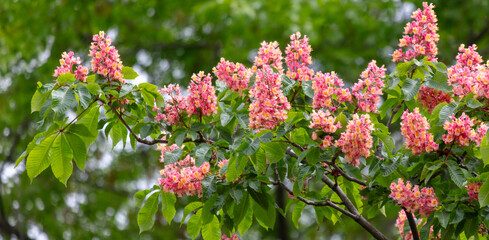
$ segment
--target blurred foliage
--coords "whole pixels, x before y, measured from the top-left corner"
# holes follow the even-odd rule
[[[396,46],[411,12],[421,6],[421,1],[388,1],[384,0],[360,1],[335,0],[325,1],[265,1],[226,0],[216,1],[129,1],[21,0],[3,0],[0,6],[0,129],[2,136],[0,143],[1,177],[0,230],[5,237],[10,236],[36,238],[44,236],[55,239],[86,239],[91,238],[134,239],[139,237],[136,221],[137,210],[132,203],[132,193],[156,183],[159,166],[155,150],[141,147],[135,152],[126,153],[118,148],[111,150],[105,139],[99,139],[101,143],[90,151],[91,158],[84,173],[77,170],[66,188],[49,173],[44,173],[31,184],[22,165],[14,171],[13,164],[32,137],[38,118],[30,113],[30,99],[36,88],[36,81],[51,82],[53,72],[63,51],[72,50],[88,64],[88,48],[92,35],[101,30],[109,31],[125,65],[134,67],[147,81],[160,85],[176,82],[186,85],[192,73],[200,71],[210,72],[221,56],[250,66],[261,41],[279,41],[281,48],[285,48],[290,34],[299,31],[310,37],[315,70],[335,71],[347,82],[354,82],[372,58],[380,64],[390,65],[390,55]],[[483,57],[489,56],[489,3],[485,0],[464,1],[435,1],[441,37],[439,48],[441,61],[454,62],[458,44],[479,44],[479,51]],[[363,230],[347,221],[340,225],[315,226],[313,218],[299,231],[288,230],[290,238],[326,238],[335,233],[345,239],[365,238]],[[167,227],[163,219],[159,219],[153,231],[140,236],[144,239],[169,239],[186,238],[178,224]],[[268,233],[250,233],[277,238],[278,230]],[[384,227],[393,228],[391,222]]]

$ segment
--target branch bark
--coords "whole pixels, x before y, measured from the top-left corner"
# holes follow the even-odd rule
[[[408,212],[403,206],[403,209],[405,213],[409,223],[413,237],[413,240],[420,240],[418,231],[417,230],[417,226],[413,216],[412,213]]]

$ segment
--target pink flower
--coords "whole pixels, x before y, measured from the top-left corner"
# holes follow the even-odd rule
[[[287,112],[291,107],[289,102],[280,89],[281,85],[280,73],[274,73],[272,69],[268,65],[264,65],[262,70],[257,70],[255,85],[249,92],[249,96],[254,99],[249,108],[249,121],[250,119],[249,128],[252,129],[272,129],[287,119]]]
[[[469,146],[469,140],[475,142],[477,146],[480,146],[482,139],[486,133],[488,128],[486,124],[481,124],[477,131],[477,132],[473,129],[476,119],[471,119],[463,112],[459,118],[455,118],[454,114],[450,117],[452,121],[445,121],[444,125],[444,129],[449,133],[443,135],[443,141],[447,144],[455,141],[458,145],[463,146]]]
[[[423,105],[423,108],[428,109],[430,113],[432,112],[435,107],[439,104],[443,102],[449,103],[453,101],[449,93],[446,93],[440,90],[424,86],[422,86],[419,91],[417,100]]]
[[[330,115],[330,113],[327,109],[324,113],[324,111],[320,110],[317,112],[313,110],[311,122],[309,126],[309,128],[316,129],[323,131],[326,133],[332,133],[336,132],[337,129],[341,128],[341,123],[336,121],[335,117]],[[324,149],[332,145],[332,143],[333,137],[331,136],[326,135],[323,140],[319,147],[323,149]],[[315,141],[317,138],[317,134],[318,133],[314,132],[313,133],[312,139]]]
[[[252,74],[250,69],[247,69],[243,64],[230,62],[225,60],[223,57],[221,60],[213,70],[214,75],[221,81],[225,82],[229,88],[233,91],[240,92],[240,93],[244,90],[248,88],[249,80]]]
[[[360,156],[367,157],[370,155],[370,150],[372,147],[372,138],[371,133],[373,129],[373,125],[370,120],[370,115],[366,114],[360,116],[359,118],[358,114],[354,114],[352,118],[348,123],[346,131],[342,133],[340,139],[336,141],[335,146],[340,147],[342,151],[345,155],[345,160],[350,164],[355,166],[359,166],[360,162],[359,161]]]
[[[212,84],[211,78],[209,74],[205,75],[202,71],[197,75],[193,74],[191,83],[188,89],[189,95],[187,98],[187,111],[189,116],[194,115],[205,116],[209,116],[217,113],[217,98],[215,92],[214,86]]]
[[[180,88],[178,84],[174,85],[175,84],[171,84],[166,87],[163,87],[159,92],[161,95],[166,94],[167,96],[165,103],[166,103],[164,108],[163,113],[158,113],[155,117],[155,121],[159,121],[162,119],[166,124],[170,125],[174,125],[180,123],[183,113],[187,108],[187,104],[186,99],[180,92]],[[159,109],[155,106],[152,111],[158,111]]]
[[[222,174],[221,171],[225,164],[229,162],[229,159],[225,159],[223,160],[218,162],[219,171],[219,175],[221,175],[221,177],[225,177],[225,174]]]
[[[81,61],[79,57],[74,57],[74,53],[71,51],[67,53],[65,52],[62,53],[62,59],[60,59],[60,65],[55,71],[53,75],[55,77],[57,77],[62,74],[69,73],[73,73],[73,66],[76,64],[81,64]],[[88,74],[88,68],[80,65],[76,67],[75,76],[75,78],[82,82],[85,82]]]
[[[401,124],[401,133],[406,139],[406,148],[411,149],[413,155],[420,154],[424,151],[429,152],[438,150],[438,144],[434,143],[433,136],[431,133],[428,133],[430,126],[426,118],[422,116],[419,112],[419,108],[415,108],[413,113],[409,113],[407,109],[401,117],[402,121]]]
[[[469,198],[470,196],[469,200],[473,200],[477,201],[478,200],[478,196],[480,188],[482,184],[483,183],[477,182],[479,183],[471,183],[466,185],[466,188],[468,192]]]
[[[425,217],[429,216],[430,213],[435,210],[438,205],[438,200],[435,195],[433,188],[429,188],[425,187],[420,190],[418,185],[412,186],[408,180],[405,185],[403,179],[399,178],[397,183],[391,183],[390,187],[391,193],[389,196],[393,199],[402,207],[406,208],[408,212],[414,213],[418,211],[421,216]]]
[[[457,56],[457,63],[453,66],[447,69],[448,80],[448,84],[453,86],[453,93],[458,96],[463,97],[467,95],[472,92],[479,96],[485,97],[489,96],[489,91],[488,80],[484,78],[484,67],[479,64],[483,61],[480,55],[476,51],[478,46],[474,45],[467,48],[466,49],[464,44],[461,44],[459,48],[460,53]]]
[[[282,53],[278,46],[279,45],[277,41],[272,42],[268,43],[264,41],[264,42],[261,43],[261,47],[258,51],[258,56],[256,56],[254,61],[254,65],[252,69],[253,73],[257,71],[257,68],[261,68],[265,66],[266,65],[268,65],[275,68],[279,73],[283,73],[282,60]]]
[[[312,87],[314,91],[313,104],[313,109],[318,109],[325,108],[334,111],[338,108],[341,103],[346,102],[350,102],[352,99],[350,92],[347,88],[342,88],[344,85],[343,81],[337,76],[335,72],[327,73],[318,72],[313,80]]]
[[[199,167],[196,167],[194,158],[190,157],[188,154],[184,159],[169,165],[166,165],[159,173],[164,177],[159,179],[159,184],[165,192],[176,193],[180,198],[185,194],[189,196],[197,195],[202,198],[202,184],[201,182],[209,172],[210,166],[208,162],[204,162],[204,164]]]
[[[306,81],[311,80],[315,72],[306,66],[312,65],[312,59],[310,55],[312,49],[308,42],[307,36],[304,36],[301,40],[301,32],[294,33],[290,37],[291,41],[289,45],[287,45],[285,53],[287,54],[286,59],[286,63],[288,67],[287,76],[293,80]]]
[[[239,236],[236,234],[230,234],[232,235],[228,238],[225,234],[223,234],[221,239],[224,240],[239,240]]]
[[[423,10],[417,9],[411,16],[414,21],[407,23],[404,29],[404,36],[399,41],[399,45],[400,49],[396,50],[393,54],[393,62],[408,61],[419,56],[427,56],[429,61],[437,61],[436,56],[438,53],[437,43],[439,40],[439,36],[437,33],[438,27],[437,22],[437,18],[434,11],[433,12],[434,5],[423,2]],[[402,48],[407,49],[404,53]]]
[[[356,97],[357,101],[360,111],[377,113],[377,106],[380,102],[380,95],[383,95],[382,89],[384,85],[382,78],[384,78],[386,69],[383,66],[379,68],[376,64],[376,60],[372,60],[368,65],[367,69],[362,72],[361,77],[355,84],[352,89],[352,94]]]
[[[108,79],[108,81],[119,81],[125,83],[123,76],[121,72],[123,66],[117,49],[113,46],[111,46],[111,41],[110,37],[106,36],[105,32],[100,31],[98,35],[93,35],[93,41],[90,47],[90,52],[89,54],[92,58],[91,65],[92,71]]]

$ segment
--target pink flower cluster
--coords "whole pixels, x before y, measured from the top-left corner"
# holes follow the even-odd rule
[[[435,194],[432,187],[425,187],[420,190],[418,185],[412,186],[408,180],[405,185],[403,179],[399,178],[397,184],[393,182],[390,186],[391,193],[390,196],[393,199],[402,207],[406,208],[408,212],[414,213],[418,211],[421,216],[426,217],[433,211],[435,210],[438,205],[438,200],[435,196]]]
[[[312,118],[310,123],[309,128],[321,130],[325,132],[326,133],[332,133],[336,132],[337,129],[341,128],[341,123],[336,121],[335,117],[331,115],[329,111],[327,109],[324,113],[324,111],[320,110],[317,112],[313,110],[312,115],[311,113]],[[333,140],[332,136],[326,135],[323,140],[319,147],[323,149],[332,145],[332,140]],[[315,141],[317,138],[317,134],[318,133],[314,132],[312,138]]]
[[[261,43],[261,47],[258,51],[258,56],[255,57],[254,64],[252,71],[255,72],[257,71],[257,68],[264,67],[265,65],[269,65],[273,67],[279,71],[277,72],[283,73],[282,58],[282,53],[279,47],[277,46],[279,45],[277,41],[272,42],[268,43],[264,41],[264,42]]]
[[[384,86],[384,81],[381,79],[385,77],[385,69],[383,65],[379,68],[376,64],[376,60],[372,60],[368,65],[367,69],[364,70],[361,75],[361,79],[354,85],[352,89],[352,93],[357,100],[358,105],[360,111],[377,113],[377,106],[380,102],[380,98],[379,96],[383,94],[382,89]]]
[[[437,18],[433,9],[435,5],[424,2],[423,5],[423,10],[417,9],[411,16],[414,21],[407,23],[404,29],[404,36],[400,40],[398,45],[401,49],[396,50],[393,54],[393,62],[408,61],[419,56],[427,56],[429,61],[437,61],[436,56],[438,53],[437,42],[439,41]],[[409,50],[403,52],[402,48],[406,48]]]
[[[215,92],[214,86],[212,84],[211,78],[209,74],[205,75],[202,71],[197,75],[193,74],[191,83],[188,89],[189,95],[187,98],[187,111],[189,116],[193,115],[208,116],[217,113],[217,98]]]
[[[74,58],[74,53],[71,51],[67,53],[65,52],[62,53],[62,59],[60,59],[60,65],[55,71],[53,75],[55,77],[57,77],[62,74],[69,73],[73,73],[73,65],[77,64],[81,64],[81,61],[79,57]],[[76,68],[75,74],[75,78],[82,82],[85,82],[88,74],[88,68],[80,65]]]
[[[312,59],[310,54],[312,50],[311,46],[309,45],[307,36],[304,36],[301,40],[301,32],[294,33],[290,37],[291,41],[289,45],[287,45],[285,53],[286,53],[286,63],[288,67],[287,76],[292,79],[302,81],[307,81],[311,80],[314,74],[313,70],[307,67],[312,63]]]
[[[248,88],[249,80],[252,74],[250,69],[247,69],[243,64],[230,62],[225,60],[223,57],[220,61],[214,69],[213,67],[213,72],[218,79],[219,80],[225,82],[229,88],[233,91],[240,92],[240,93],[244,90]]]
[[[424,151],[429,152],[438,150],[438,144],[435,143],[432,134],[428,132],[430,126],[426,118],[422,116],[419,112],[419,108],[415,108],[414,112],[410,113],[407,109],[400,118],[402,119],[401,126],[401,133],[406,139],[406,148],[411,149],[413,155],[420,154]]]
[[[240,239],[238,235],[236,234],[231,234],[231,235],[228,239],[227,235],[223,234],[221,239],[224,240],[238,240]]]
[[[184,115],[182,114],[187,108],[186,98],[180,93],[180,88],[178,84],[174,85],[175,84],[171,84],[158,91],[161,95],[165,94],[169,97],[166,98],[166,104],[164,108],[164,113],[158,113],[155,117],[155,121],[159,121],[162,119],[166,124],[170,125],[174,125],[180,123],[180,119]],[[156,107],[152,110],[156,111],[159,109]]]
[[[439,104],[443,102],[449,103],[453,101],[449,93],[446,93],[440,90],[432,88],[426,86],[422,86],[419,91],[418,94],[417,100],[423,105],[423,108],[428,109],[430,113],[432,112],[435,107]]]
[[[443,140],[446,144],[450,143],[454,141],[461,146],[469,146],[469,140],[475,142],[477,146],[480,146],[482,139],[486,133],[488,128],[487,125],[482,123],[476,132],[473,128],[476,121],[475,119],[471,119],[464,112],[459,118],[455,118],[454,114],[450,117],[452,121],[445,121],[444,125],[444,129],[449,133],[443,135]]]
[[[457,56],[457,63],[453,66],[447,69],[448,80],[448,84],[453,86],[453,93],[458,96],[463,97],[473,92],[480,96],[489,97],[489,87],[487,83],[487,78],[485,82],[482,78],[483,76],[482,74],[479,78],[480,82],[478,80],[479,70],[483,70],[483,66],[479,64],[483,62],[482,58],[476,51],[477,47],[476,45],[470,46],[466,49],[464,44],[461,44],[459,48],[460,53]]]
[[[343,80],[339,78],[335,72],[327,73],[318,72],[315,76],[312,83],[312,87],[314,91],[313,104],[313,108],[316,109],[326,108],[334,112],[342,102],[348,102],[352,101],[351,94],[347,88],[342,88],[344,85]],[[335,100],[334,96],[336,96],[337,103],[332,102]]]
[[[190,157],[188,154],[184,159],[169,165],[166,165],[159,173],[164,177],[159,179],[159,184],[165,192],[176,193],[180,198],[185,194],[189,196],[197,195],[202,198],[202,185],[201,180],[203,180],[210,170],[210,166],[208,162],[204,162],[204,164],[199,167],[196,167],[194,158]]]
[[[160,158],[160,162],[164,163],[164,157],[165,153],[169,152],[173,152],[175,149],[179,148],[178,145],[174,144],[173,144],[170,146],[164,143],[159,143],[157,146],[157,150],[161,152]],[[164,140],[167,138],[165,137],[161,138]]]
[[[469,198],[470,196],[469,200],[478,200],[478,196],[480,188],[482,184],[483,183],[477,182],[479,183],[470,183],[466,185],[466,188],[468,192]]]
[[[125,83],[123,76],[121,72],[123,66],[117,49],[113,46],[111,46],[111,41],[110,37],[106,36],[105,32],[100,31],[98,35],[93,35],[93,42],[91,43],[89,56],[93,58],[91,62],[92,72],[99,74],[108,79],[108,81],[119,81]]]
[[[251,89],[249,94],[250,98],[255,98],[249,107],[249,121],[250,119],[249,128],[252,129],[272,129],[287,119],[287,112],[291,107],[289,102],[280,89],[282,80],[279,73],[274,73],[271,67],[267,65],[264,65],[262,70],[257,71],[255,86]]]
[[[359,161],[360,156],[367,157],[370,155],[370,150],[372,147],[372,138],[371,133],[374,127],[370,119],[370,115],[366,114],[360,116],[359,118],[358,114],[353,114],[352,119],[348,123],[346,131],[342,133],[340,139],[337,140],[335,144],[336,147],[341,147],[342,152],[345,154],[345,160],[350,164],[355,166],[359,166],[360,162]]]

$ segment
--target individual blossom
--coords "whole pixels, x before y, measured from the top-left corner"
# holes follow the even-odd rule
[[[67,53],[65,52],[62,53],[62,59],[60,59],[60,65],[55,71],[53,75],[54,77],[58,77],[62,74],[69,73],[73,73],[73,66],[76,64],[81,64],[81,61],[79,57],[74,57],[74,53],[71,51]],[[88,68],[80,65],[78,66],[77,66],[74,74],[76,79],[82,82],[85,82],[88,74]]]
[[[346,102],[350,102],[352,99],[350,92],[347,88],[342,88],[344,85],[343,80],[339,78],[335,72],[327,73],[318,72],[313,79],[312,86],[314,91],[313,104],[313,109],[318,109],[325,108],[334,111],[338,108],[341,103]]]
[[[225,159],[223,160],[218,162],[219,171],[219,175],[221,175],[224,179],[225,175],[226,174],[222,174],[221,171],[225,164],[227,164],[229,161],[229,159]]]
[[[320,110],[316,112],[314,109],[312,115],[311,113],[312,118],[310,123],[309,128],[320,130],[326,133],[332,133],[336,132],[337,129],[341,128],[341,123],[336,121],[335,117],[331,115],[329,111],[328,110],[324,111]],[[326,135],[322,141],[322,142],[319,147],[323,149],[332,145],[333,136]],[[317,134],[318,133],[314,132],[313,133],[312,139],[315,140],[317,139]]]
[[[223,234],[221,238],[223,240],[238,240],[240,239],[238,235],[236,234],[231,234],[231,235],[228,239],[227,235]]]
[[[248,88],[248,84],[251,76],[252,75],[251,70],[246,68],[243,64],[230,62],[225,60],[223,57],[220,61],[213,69],[214,74],[220,81],[225,82],[228,87],[233,91],[241,93],[244,90]]]
[[[443,128],[447,131],[447,134],[443,135],[443,141],[447,144],[455,141],[458,145],[463,146],[467,146],[471,143],[469,141],[475,142],[477,146],[480,146],[482,139],[486,133],[488,128],[486,124],[481,124],[477,131],[477,132],[472,128],[475,124],[476,120],[472,119],[463,112],[459,118],[455,118],[454,114],[450,117],[451,121],[445,121]]]
[[[419,91],[418,94],[417,100],[423,105],[423,108],[427,109],[431,113],[435,107],[439,104],[443,102],[449,103],[453,101],[449,93],[446,93],[440,90],[432,88],[426,86],[422,86]]]
[[[381,79],[385,78],[385,73],[386,69],[382,65],[380,68],[376,65],[376,61],[372,60],[368,65],[367,69],[362,72],[361,77],[355,84],[352,89],[352,93],[357,100],[358,106],[360,111],[377,113],[377,106],[380,102],[380,95],[383,95],[382,89],[384,86],[384,81]]]
[[[483,183],[477,182],[479,183],[470,183],[466,185],[466,188],[468,192],[469,198],[470,196],[469,200],[473,200],[477,201],[478,200],[478,196],[480,188],[482,184]]]
[[[301,32],[296,33],[291,35],[290,38],[291,41],[289,45],[287,45],[285,53],[286,53],[286,63],[288,67],[287,76],[294,80],[305,81],[309,81],[314,76],[314,71],[307,67],[312,63],[312,59],[310,54],[312,49],[308,42],[309,39],[305,35],[301,40]]]
[[[272,129],[287,119],[287,112],[291,107],[289,102],[280,89],[282,80],[279,73],[274,73],[272,69],[268,65],[264,65],[262,70],[257,70],[255,85],[250,91],[249,95],[253,100],[249,107],[249,121],[250,119],[249,128],[252,129]]]
[[[474,87],[474,92],[477,97],[489,99],[489,62],[485,65],[481,65],[479,66],[477,71],[476,76]]]
[[[264,42],[261,43],[261,47],[258,51],[258,55],[255,57],[254,64],[252,71],[256,72],[258,68],[262,68],[266,65],[268,65],[275,68],[278,72],[282,74],[283,73],[282,58],[282,53],[278,46],[279,45],[277,41],[272,42],[268,43],[264,41]]]
[[[400,118],[402,119],[401,126],[401,133],[406,140],[406,148],[411,149],[414,155],[420,154],[424,151],[429,152],[438,150],[438,144],[435,143],[432,134],[428,132],[430,126],[426,118],[422,116],[419,112],[419,108],[415,108],[411,114],[407,109]]]
[[[187,111],[189,116],[194,115],[205,116],[209,116],[217,113],[217,98],[215,92],[214,86],[212,84],[211,78],[209,74],[205,75],[202,71],[197,74],[193,74],[191,83],[188,89],[189,95],[187,98]]]
[[[187,105],[186,98],[181,94],[179,85],[170,84],[158,91],[161,95],[166,95],[165,102],[166,103],[162,113],[158,112],[154,119],[157,121],[163,120],[166,124],[170,125],[174,125],[180,123],[181,117],[183,116],[183,112],[187,109]],[[159,109],[155,106],[152,111],[158,111]]]
[[[479,64],[483,61],[481,56],[476,52],[477,48],[476,44],[467,48],[466,49],[464,44],[461,44],[459,48],[459,53],[456,58],[457,58],[457,63],[447,69],[448,80],[448,84],[453,86],[453,93],[461,98],[473,92],[481,96],[485,96],[485,93],[486,85],[481,77],[480,82],[477,82],[477,78],[480,70],[482,66]],[[478,85],[479,90],[475,89]]]
[[[425,187],[420,190],[418,185],[412,185],[408,180],[404,185],[404,179],[399,178],[397,184],[393,182],[390,186],[391,193],[389,196],[397,202],[400,206],[404,208],[409,212],[413,214],[417,212],[423,217],[427,217],[431,212],[435,210],[438,205],[438,200],[435,196],[435,194],[432,187]]]
[[[210,166],[208,162],[204,162],[200,167],[195,166],[195,160],[188,154],[184,159],[179,161],[172,164],[167,165],[159,172],[163,177],[159,179],[159,185],[162,187],[163,191],[172,193],[177,194],[180,198],[185,194],[191,196],[198,195],[198,197],[202,197],[202,184],[201,182],[209,172]]]
[[[345,132],[341,133],[341,137],[336,141],[335,146],[340,147],[342,151],[345,155],[345,160],[350,164],[355,166],[359,166],[360,162],[359,161],[360,156],[367,157],[370,155],[370,150],[372,147],[372,138],[371,133],[374,127],[370,119],[370,115],[366,114],[360,116],[359,118],[358,114],[354,114],[351,120],[349,121]]]
[[[111,41],[110,37],[106,36],[105,32],[100,31],[98,35],[93,35],[93,42],[91,43],[89,56],[92,56],[91,65],[92,71],[104,77],[109,81],[119,81],[122,83],[126,83],[121,72],[123,66],[118,51],[115,47],[111,45],[112,41]]]
[[[414,20],[406,24],[404,28],[404,36],[399,41],[398,45],[400,48],[393,53],[393,62],[409,61],[420,56],[427,56],[429,61],[437,61],[436,56],[438,53],[437,43],[439,40],[437,18],[433,9],[436,6],[423,2],[423,10],[417,9],[410,17]]]

